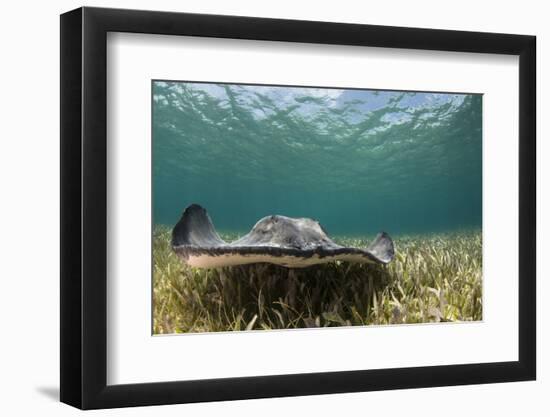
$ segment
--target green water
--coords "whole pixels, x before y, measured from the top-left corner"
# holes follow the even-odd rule
[[[394,235],[409,233],[432,233],[460,229],[481,228],[482,214],[482,95],[306,88],[154,81],[153,86],[153,211],[155,224],[174,225],[184,208],[194,202],[207,208],[218,230],[248,231],[259,218],[272,214],[314,218],[320,221],[330,235],[367,235],[383,230]]]

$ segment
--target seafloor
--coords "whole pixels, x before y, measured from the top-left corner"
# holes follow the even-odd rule
[[[440,322],[477,321],[482,319],[482,239],[480,230],[418,236],[400,236],[394,239],[397,257],[387,266],[339,262],[298,269],[290,269],[268,264],[260,264],[218,269],[200,269],[185,266],[170,248],[170,229],[160,226],[155,228],[153,242],[153,332],[157,334],[320,327]],[[367,246],[371,239],[340,237],[333,240],[347,246]],[[222,238],[230,241],[236,238],[235,234],[222,234]]]

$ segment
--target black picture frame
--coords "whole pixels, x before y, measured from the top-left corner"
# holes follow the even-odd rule
[[[61,401],[82,409],[105,408],[351,392],[533,380],[536,375],[536,127],[536,38],[531,36],[304,21],[83,7],[61,15],[61,348]],[[121,32],[329,44],[515,55],[519,56],[519,328],[519,361],[505,362],[266,376],[120,385],[107,385],[106,303],[107,183],[106,41],[108,32]]]

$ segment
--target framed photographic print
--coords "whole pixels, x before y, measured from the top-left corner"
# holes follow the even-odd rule
[[[81,8],[61,15],[61,401],[85,409],[531,380],[536,376],[535,257],[535,37],[530,36],[241,17],[93,8]]]

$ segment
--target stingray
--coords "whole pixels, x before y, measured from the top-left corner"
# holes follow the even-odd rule
[[[367,248],[360,248],[341,246],[330,239],[318,221],[307,218],[294,218],[278,215],[267,216],[259,220],[248,234],[230,243],[223,240],[216,231],[207,211],[197,204],[193,204],[185,209],[181,218],[172,230],[172,248],[187,265],[203,268],[212,268],[257,263],[271,263],[290,268],[298,268],[340,260],[350,262],[382,264],[388,264],[394,257],[394,243],[387,233],[381,231]]]

